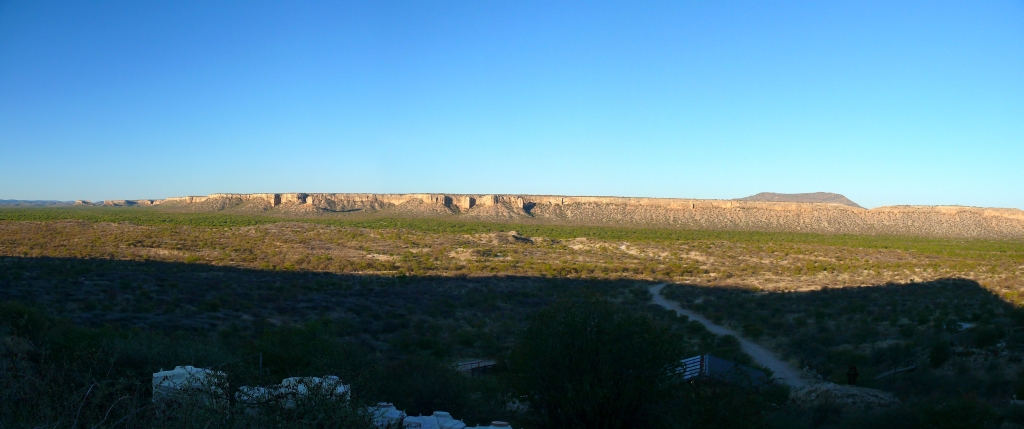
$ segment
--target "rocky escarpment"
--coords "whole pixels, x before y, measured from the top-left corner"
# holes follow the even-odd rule
[[[452,216],[499,220],[533,220],[566,223],[674,227],[698,229],[793,231],[838,234],[884,234],[975,238],[1024,238],[1024,211],[1016,209],[1000,209],[954,206],[894,206],[866,209],[845,204],[650,198],[519,195],[387,194],[275,193],[271,194],[218,194],[170,198],[163,200],[119,201],[114,205],[152,204],[184,211],[266,211],[298,214],[368,212],[437,216]]]

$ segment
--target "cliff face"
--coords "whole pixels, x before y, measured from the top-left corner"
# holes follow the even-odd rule
[[[453,216],[487,219],[533,219],[572,223],[740,230],[791,231],[839,234],[885,234],[975,238],[1024,238],[1024,211],[1013,209],[998,209],[952,206],[898,206],[882,207],[869,210],[845,204],[724,200],[528,195],[377,194],[276,193],[272,194],[218,194],[169,198],[165,200],[117,201],[118,205],[157,204],[189,211],[277,211],[293,213],[370,212],[392,212],[398,214]]]

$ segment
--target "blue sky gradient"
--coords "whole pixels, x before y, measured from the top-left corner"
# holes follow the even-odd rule
[[[728,199],[762,192],[840,192],[866,207],[896,204],[951,204],[1024,208],[1024,1],[941,2],[465,2],[59,2],[0,1],[0,199],[129,199],[230,192],[419,192],[608,195]]]

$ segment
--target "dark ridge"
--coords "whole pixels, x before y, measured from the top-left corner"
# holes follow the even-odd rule
[[[791,194],[767,192],[763,192],[756,195],[735,199],[741,201],[766,202],[785,202],[808,203],[823,203],[840,204],[860,208],[864,208],[840,194],[826,192],[800,193]]]

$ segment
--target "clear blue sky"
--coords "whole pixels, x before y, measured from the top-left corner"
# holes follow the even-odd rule
[[[387,192],[522,193],[713,198],[736,198],[759,192],[839,192],[868,207],[895,204],[954,204],[1024,208],[1024,1],[605,2],[546,1],[284,2],[87,1],[83,2],[0,1],[0,199],[129,199],[230,192]]]

